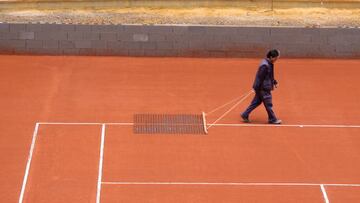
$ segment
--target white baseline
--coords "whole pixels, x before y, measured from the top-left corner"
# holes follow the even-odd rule
[[[228,124],[225,123],[221,124],[215,124],[212,126],[223,127],[287,127],[308,128],[360,128],[360,125],[356,125],[336,124],[283,124],[279,125],[265,124]],[[123,122],[115,123],[117,122],[109,123],[88,122],[39,122],[39,124],[44,125],[103,125],[103,124],[108,125],[112,125],[131,126],[135,124],[131,122]],[[207,124],[208,127],[211,124]]]

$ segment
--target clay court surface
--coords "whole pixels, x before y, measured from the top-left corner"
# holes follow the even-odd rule
[[[238,114],[249,104],[251,98],[247,99],[210,129],[208,135],[178,134],[133,134],[133,114],[151,113],[156,114],[200,114],[211,110],[249,91],[260,59],[150,58],[31,56],[2,56],[0,58],[0,90],[1,94],[0,179],[1,184],[0,202],[29,202],[33,203],[64,202],[167,202],[258,202],[281,203],[295,202],[318,203],[326,202],[337,203],[360,202],[360,87],[359,82],[360,60],[281,59],[276,65],[276,77],[280,84],[274,93],[274,108],[277,114],[284,122],[281,126],[266,125],[266,112],[262,106],[252,113],[252,125],[243,125]],[[208,127],[232,105],[206,116]]]

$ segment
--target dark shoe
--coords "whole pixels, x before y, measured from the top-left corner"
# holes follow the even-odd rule
[[[241,114],[241,118],[242,118],[244,123],[250,123],[250,122],[249,118],[242,115]]]
[[[281,124],[282,122],[282,120],[276,119],[277,120],[269,121],[269,124]]]

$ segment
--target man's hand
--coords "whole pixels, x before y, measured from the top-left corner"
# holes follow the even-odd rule
[[[278,84],[277,80],[274,80],[274,85],[276,89]]]

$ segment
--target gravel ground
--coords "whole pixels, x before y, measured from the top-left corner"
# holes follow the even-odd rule
[[[33,10],[28,10],[24,9],[20,10],[6,10],[0,11],[0,22],[17,23],[56,23],[79,24],[195,24],[218,25],[266,26],[289,26],[312,27],[360,27],[360,9],[340,9],[318,8],[301,8],[279,9],[272,10],[229,8],[189,8],[185,9],[175,8],[126,8],[97,10],[91,9],[75,9],[77,10],[62,9],[50,10],[52,9]]]

